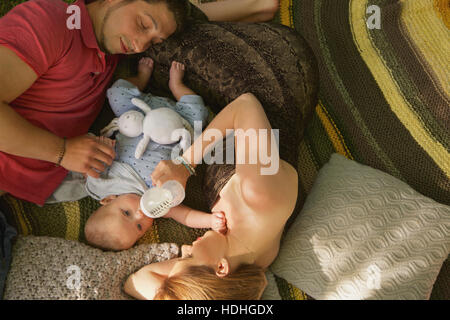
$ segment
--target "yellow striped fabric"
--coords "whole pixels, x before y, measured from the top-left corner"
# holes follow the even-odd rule
[[[280,14],[281,24],[282,24],[289,27],[294,28],[294,24],[292,12],[293,0],[281,0],[280,3]]]
[[[9,197],[10,201],[10,206],[11,204],[15,212],[17,212],[16,219],[17,217],[17,221],[20,226],[20,234],[25,235],[23,236],[30,235],[31,235],[32,230],[31,226],[27,222],[23,213],[24,213],[24,208],[23,210],[22,202],[16,200],[15,198]]]
[[[65,239],[74,240],[78,241],[80,234],[80,222],[81,216],[79,204],[78,202],[63,202],[62,205],[66,214],[66,223],[67,225],[66,230]]]
[[[328,136],[330,141],[331,141],[336,152],[352,160],[354,160],[353,156],[351,155],[350,151],[347,146],[342,135],[333,120],[329,115],[327,111],[320,100],[319,103],[316,107],[316,112]]]
[[[289,283],[288,284],[288,285],[291,297],[295,300],[308,300],[306,294],[293,285]]]
[[[142,237],[138,240],[137,244],[143,244],[156,243],[160,243],[160,238],[158,232],[158,227],[156,222],[154,220],[154,222],[151,228],[145,233],[143,237]]]
[[[366,10],[369,0],[351,0],[350,5],[350,21],[354,40],[357,47],[362,58],[371,72],[379,87],[383,93],[386,100],[394,113],[415,140],[429,155],[440,169],[450,178],[450,154],[448,150],[427,131],[403,95],[401,90],[382,59],[377,49],[371,41],[366,24]],[[405,1],[405,3],[420,1],[422,5],[426,0]],[[427,1],[432,4],[431,0]]]
[[[442,18],[435,9],[433,0],[402,0],[403,7],[400,20],[402,24],[402,28],[408,31],[408,37],[411,41],[418,54],[424,58],[430,66],[429,71],[434,74],[440,88],[442,88],[446,95],[450,97],[450,31],[446,26]]]
[[[450,0],[435,0],[434,3],[434,7],[440,17],[449,30],[450,28]]]
[[[309,193],[312,188],[315,178],[318,172],[318,164],[315,163],[314,158],[309,147],[303,139],[299,146],[299,163],[298,161],[299,168],[298,172],[299,176],[299,180],[302,186],[306,193]]]

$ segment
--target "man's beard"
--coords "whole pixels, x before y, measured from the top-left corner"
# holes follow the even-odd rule
[[[106,48],[106,45],[105,40],[106,42],[105,35],[105,26],[114,7],[108,9],[104,17],[102,22],[100,34],[99,47],[101,51],[107,54],[114,54]]]
[[[100,30],[100,34],[99,47],[101,51],[107,54],[114,54],[107,49],[106,44],[105,30],[105,26],[110,17],[111,13],[112,13],[116,10],[130,3],[123,1],[122,1],[113,6],[109,8],[108,9],[104,16]]]

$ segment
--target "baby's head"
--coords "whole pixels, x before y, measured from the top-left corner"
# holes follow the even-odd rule
[[[130,248],[140,239],[151,226],[154,220],[144,215],[139,206],[141,196],[134,194],[123,194],[119,196],[109,196],[99,202],[103,205],[91,215],[85,225],[85,234],[87,241],[92,245],[104,249],[118,251]]]

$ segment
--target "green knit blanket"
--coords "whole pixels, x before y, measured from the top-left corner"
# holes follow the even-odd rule
[[[274,21],[294,28],[306,38],[313,50],[318,61],[321,85],[318,104],[300,145],[300,155],[299,159],[301,187],[298,200],[303,204],[312,186],[318,171],[329,159],[332,153],[337,152],[349,158],[386,172],[404,181],[421,193],[441,203],[450,205],[450,114],[449,110],[450,92],[448,73],[450,41],[448,0],[281,0],[279,12]],[[100,205],[89,197],[79,201],[40,207],[5,195],[0,201],[1,209],[7,211],[8,218],[21,234],[47,235],[85,241],[83,232],[84,224],[90,213]],[[139,243],[154,242],[174,242],[180,244],[191,242],[205,231],[189,229],[168,219],[159,219]],[[446,262],[433,290],[432,299],[449,298],[449,268]],[[280,294],[283,299],[305,299],[306,295],[282,279],[276,278]],[[368,27],[367,21],[374,11],[366,11],[370,5],[376,5],[380,10],[380,29]],[[186,197],[186,204],[205,210],[206,206],[200,192],[196,191]],[[15,0],[0,2],[0,16],[17,4],[25,0]],[[201,174],[188,184],[188,190],[200,190]]]

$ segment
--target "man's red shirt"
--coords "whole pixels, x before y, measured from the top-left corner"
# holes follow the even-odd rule
[[[81,29],[69,29],[66,22],[73,12],[67,13],[68,4],[60,0],[31,0],[17,6],[0,19],[0,44],[12,50],[35,71],[38,77],[31,87],[9,104],[15,111],[34,125],[47,130],[60,137],[72,138],[86,133],[99,113],[105,100],[106,90],[111,83],[113,73],[117,65],[120,55],[105,55],[99,48],[95,35],[91,19],[86,8],[85,0],[79,0],[75,3],[80,9]],[[0,189],[20,198],[42,205],[60,184],[67,174],[66,170],[49,162],[20,157],[0,152]]]

